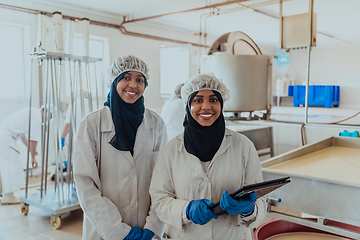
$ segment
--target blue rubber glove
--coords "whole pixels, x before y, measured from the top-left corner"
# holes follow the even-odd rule
[[[65,145],[65,138],[61,137],[61,149],[62,151]]]
[[[235,215],[236,214],[248,215],[252,213],[254,209],[256,200],[257,198],[255,193],[251,193],[243,198],[239,200],[234,199],[229,195],[227,191],[225,191],[222,195],[222,197],[220,201],[220,207],[224,210],[231,214]]]
[[[188,205],[186,211],[186,213],[189,219],[196,224],[203,225],[207,224],[212,218],[217,219],[218,217],[215,213],[210,210],[209,207],[213,206],[214,203],[212,201],[205,199],[200,199],[198,200],[192,200]]]
[[[142,236],[142,229],[138,227],[132,227],[130,231],[126,237],[125,236],[124,240],[140,240]]]
[[[67,161],[66,159],[63,163],[64,168],[63,166],[63,172],[66,172],[67,170]]]
[[[143,231],[141,240],[151,240],[154,235],[154,234],[151,230],[147,229],[144,229]]]

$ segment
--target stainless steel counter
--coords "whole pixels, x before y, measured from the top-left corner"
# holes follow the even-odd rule
[[[290,152],[283,154],[262,162],[264,180],[268,180],[287,176],[291,176],[291,183],[269,194],[268,198],[271,205],[283,210],[280,212],[270,209],[269,215],[274,217],[330,232],[351,238],[360,239],[360,233],[326,225],[327,220],[331,220],[348,224],[360,227],[360,208],[359,204],[360,194],[360,184],[353,181],[347,181],[338,177],[339,175],[346,176],[349,171],[344,166],[349,162],[344,162],[334,170],[323,175],[319,172],[318,176],[313,176],[306,174],[302,171],[296,172],[288,170],[279,170],[275,167],[302,158],[310,157],[321,151],[326,151],[334,146],[358,150],[360,147],[360,138],[338,137],[332,137],[312,144],[306,145]],[[318,217],[318,221],[313,221],[306,219],[284,214],[284,210],[289,210],[312,215]],[[352,163],[353,169],[350,171],[359,171],[358,177],[360,178],[360,170],[357,165]],[[360,157],[356,150],[353,157],[354,161],[360,161]],[[327,171],[327,166],[323,165],[323,171]],[[323,176],[330,176],[333,175],[333,179]],[[280,198],[281,202],[273,201]],[[342,156],[336,156],[341,159]]]
[[[226,121],[226,127],[231,130],[238,132],[248,137],[254,144],[254,145],[257,150],[260,157],[262,156],[269,155],[272,157],[274,156],[273,133],[272,126],[269,126],[261,124],[251,124],[246,121]]]

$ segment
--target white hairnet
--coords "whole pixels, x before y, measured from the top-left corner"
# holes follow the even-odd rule
[[[186,106],[189,99],[188,99],[191,94],[198,91],[203,90],[214,90],[220,93],[224,103],[228,100],[230,99],[230,91],[226,86],[225,84],[220,81],[212,74],[199,74],[189,79],[181,89],[181,95],[184,105],[185,106]]]
[[[177,85],[174,90],[174,96],[180,98],[181,98],[181,89],[183,85],[184,87],[184,83],[181,83]]]
[[[51,105],[50,108],[47,104],[46,109],[50,114],[53,114],[53,108]],[[44,110],[45,112],[45,105],[43,104],[40,108],[40,110]]]
[[[53,112],[53,107],[48,105],[47,106],[43,105],[40,107],[40,110],[43,110],[45,114],[45,110],[47,111],[48,117],[49,118],[51,119],[54,111]]]
[[[108,72],[112,81],[118,77],[121,74],[127,71],[135,71],[139,72],[143,74],[148,82],[150,78],[149,71],[147,64],[142,60],[141,59],[131,55],[127,56],[121,56],[115,59],[112,64]]]

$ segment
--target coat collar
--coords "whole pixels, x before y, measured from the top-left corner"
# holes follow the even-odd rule
[[[112,119],[110,108],[106,106],[104,106],[100,112],[101,124],[101,132],[108,132],[115,131],[114,125]],[[152,118],[149,110],[145,109],[144,115],[144,119],[146,119],[146,121],[143,120],[143,121],[139,127],[143,125],[144,125],[146,129],[150,129],[154,127],[156,124],[156,123],[153,118]]]
[[[230,130],[226,128],[225,129],[225,136],[223,141],[219,148],[219,149],[215,155],[214,155],[213,159],[218,156],[225,152],[226,150],[230,145],[230,143],[229,136],[232,135]],[[180,151],[184,148],[185,150],[184,139],[183,134],[181,134],[176,137],[178,145],[178,151]]]
[[[144,116],[143,120],[139,127],[137,132],[136,137],[134,148],[134,153],[133,158],[136,158],[143,148],[150,137],[151,137],[150,130],[152,128],[156,125],[156,123],[151,115],[151,113],[149,110],[145,109]],[[115,133],[115,129],[112,118],[110,108],[106,106],[104,106],[102,110],[100,112],[100,116],[101,120],[100,121],[101,131],[102,133],[106,132],[110,132],[112,133],[108,135],[107,139],[108,143],[113,137]]]
[[[104,106],[100,112],[100,127],[101,132],[108,132],[115,131],[114,125],[112,120],[110,108],[106,106]]]
[[[212,161],[209,163],[211,164],[228,149],[230,145],[230,141],[229,136],[231,135],[231,131],[227,129],[225,129],[225,135],[223,140],[218,150],[214,156]],[[205,178],[207,178],[200,161],[198,158],[193,155],[186,152],[189,156],[190,157],[186,158],[187,162],[193,167],[198,174]],[[177,136],[178,147],[178,151],[181,151],[183,148],[185,152],[186,151],[184,143],[183,133],[182,135]]]

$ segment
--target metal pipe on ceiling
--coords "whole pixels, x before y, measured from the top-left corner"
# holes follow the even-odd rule
[[[167,38],[152,35],[144,34],[136,32],[128,31],[123,25],[123,23],[119,25],[110,23],[102,22],[94,20],[89,20],[90,24],[105,27],[113,28],[118,29],[120,30],[122,34],[131,36],[138,37],[155,40],[162,41],[177,43],[182,44],[190,44],[197,47],[201,47],[200,46],[199,44],[190,42]],[[49,12],[32,9],[20,7],[9,5],[4,4],[0,4],[0,7],[13,10],[24,12],[32,14],[42,14],[52,18],[53,14],[53,13]],[[66,20],[70,20],[74,21],[81,22],[82,18],[65,15],[62,15],[62,18]]]
[[[192,12],[197,11],[203,10],[211,8],[217,8],[223,6],[234,4],[236,3],[250,1],[248,0],[234,0],[232,1],[224,2],[210,5],[196,8],[178,11],[152,16],[142,18],[134,19],[126,21],[126,19],[123,23],[123,24],[147,20],[161,17],[175,14]]]
[[[140,37],[148,39],[163,41],[171,42],[175,43],[184,44],[191,44],[192,46],[201,47],[199,44],[190,42],[173,39],[161,37],[135,32],[128,31],[122,24],[117,27],[122,33],[122,34],[131,36]]]

